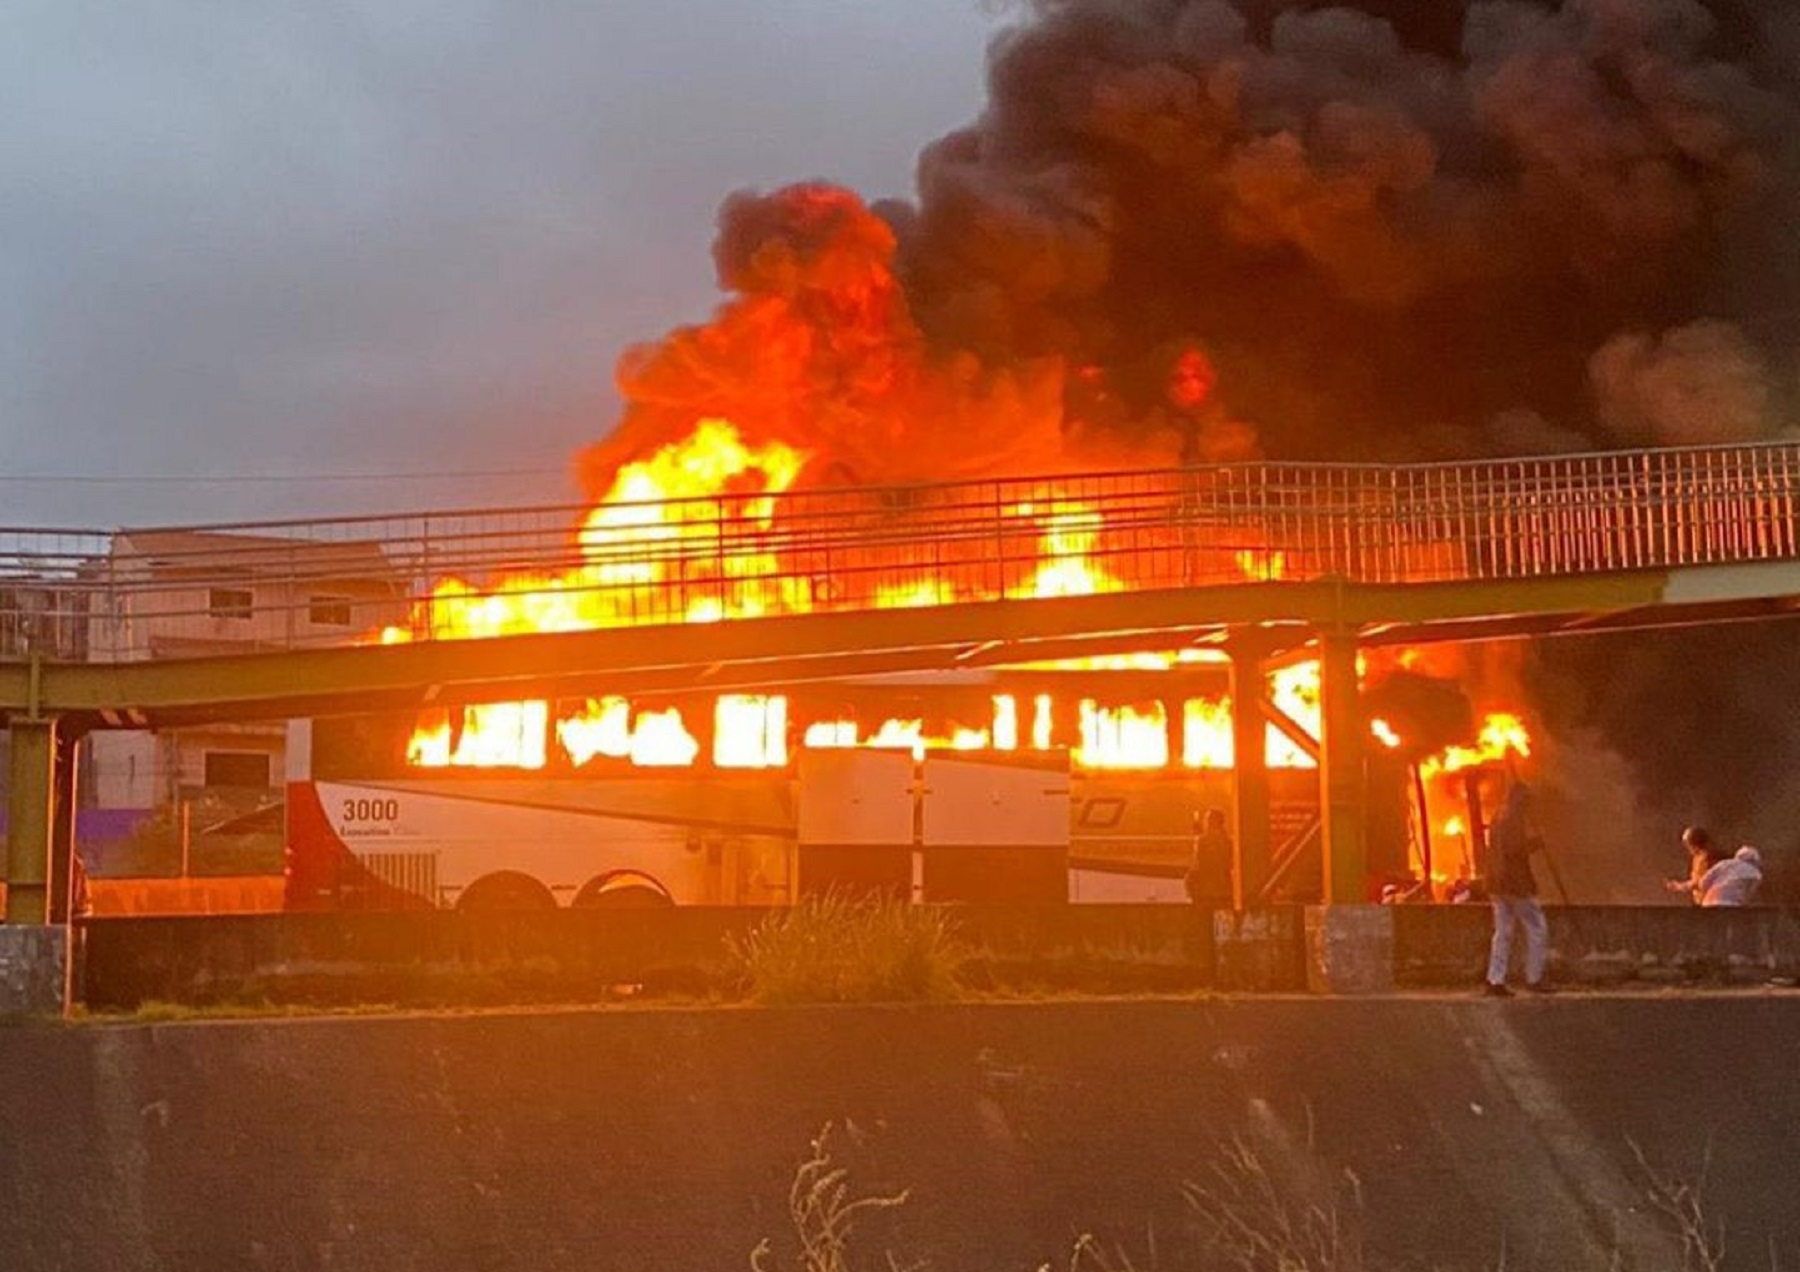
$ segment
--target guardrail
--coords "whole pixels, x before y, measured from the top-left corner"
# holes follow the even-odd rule
[[[1336,577],[1366,583],[1523,579],[1800,557],[1800,443],[1775,443],[1405,466],[1257,463],[1174,470],[1092,473],[898,487],[731,494],[657,503],[515,508],[116,531],[0,529],[0,655],[108,661],[394,639],[450,638],[519,629],[559,630],[1031,596]]]

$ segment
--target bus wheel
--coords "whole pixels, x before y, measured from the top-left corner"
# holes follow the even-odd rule
[[[462,892],[456,903],[456,910],[489,912],[500,911],[529,912],[555,910],[557,906],[554,896],[544,884],[532,876],[516,871],[502,871],[479,878]]]
[[[571,904],[572,908],[658,908],[674,906],[673,897],[654,879],[635,870],[617,870],[590,879],[579,891]]]

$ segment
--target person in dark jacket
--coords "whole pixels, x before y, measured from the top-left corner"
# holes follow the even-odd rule
[[[1547,927],[1530,858],[1540,844],[1532,830],[1528,813],[1529,789],[1517,781],[1509,788],[1504,803],[1489,830],[1489,845],[1494,867],[1488,887],[1495,917],[1485,987],[1488,996],[1509,997],[1511,993],[1506,984],[1515,922],[1524,928],[1526,940],[1526,988],[1533,992],[1546,993]]]
[[[1228,909],[1233,903],[1233,845],[1223,811],[1215,808],[1195,815],[1191,862],[1184,880],[1189,899],[1198,905]]]

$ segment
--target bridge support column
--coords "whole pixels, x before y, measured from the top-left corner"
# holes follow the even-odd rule
[[[1364,902],[1367,870],[1366,821],[1366,783],[1364,771],[1365,725],[1360,707],[1357,668],[1357,640],[1355,631],[1329,630],[1320,634],[1321,706],[1321,748],[1320,765],[1323,861],[1323,899],[1328,905]]]
[[[1250,635],[1233,639],[1229,644],[1233,745],[1233,861],[1232,866],[1233,908],[1240,912],[1257,904],[1270,872],[1270,796],[1265,743],[1267,727],[1262,705],[1267,693],[1264,671],[1265,647]]]
[[[78,749],[84,735],[65,719],[58,721],[56,731],[51,834],[49,844],[47,919],[51,925],[66,924],[74,917],[77,898],[77,874],[79,870],[76,829],[78,802]]]
[[[17,719],[10,724],[10,792],[8,832],[6,921],[10,924],[44,924],[48,916],[48,871],[56,817],[56,721],[48,719]]]
[[[1334,993],[1378,992],[1394,988],[1392,910],[1367,902],[1367,784],[1365,770],[1367,724],[1361,715],[1356,632],[1330,628],[1320,633],[1321,709],[1320,764],[1324,905],[1306,911],[1306,936],[1309,988]]]
[[[56,719],[14,719],[10,725],[10,789],[7,855],[6,927],[0,928],[0,1015],[60,1014],[66,1002],[69,944],[67,926],[51,924],[50,880],[57,872],[51,863],[59,847],[65,855],[73,852],[74,742],[69,738],[59,738]],[[59,872],[66,881],[72,866],[72,855]]]

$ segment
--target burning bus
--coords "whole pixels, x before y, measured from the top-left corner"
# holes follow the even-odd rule
[[[1180,901],[1200,817],[1231,808],[1234,739],[1225,654],[1192,644],[1177,652],[1113,653],[945,675],[832,680],[759,692],[657,697],[606,685],[579,699],[452,703],[410,717],[299,723],[289,745],[289,904],[303,909],[377,905],[490,906],[780,903],[819,886],[869,885],[928,899]],[[1094,483],[1077,474],[968,486],[794,489],[809,456],[776,440],[752,445],[726,420],[708,419],[648,456],[617,466],[607,491],[572,530],[567,559],[553,570],[504,569],[480,579],[433,577],[405,623],[369,637],[390,643],[677,623],[716,625],[780,616],[1121,593],[1160,582],[1275,582],[1319,567],[1268,546],[1253,518],[1205,519],[1205,503],[1234,508],[1230,469],[1157,471]],[[1407,721],[1407,701],[1371,723],[1372,873],[1391,877],[1437,874],[1428,783],[1406,771],[1460,767],[1528,749],[1521,725],[1504,713],[1427,732]],[[1318,786],[1319,667],[1303,657],[1269,668],[1266,702],[1272,857],[1241,883],[1245,902],[1306,898],[1317,877]],[[1444,545],[1422,536],[1405,559],[1423,561]]]
[[[1207,714],[1196,709],[1170,730],[1169,695],[1214,707],[1195,682],[1215,690],[1222,673],[1210,667],[1151,686],[1148,674],[1110,673],[1112,700],[1070,694],[1070,673],[1035,672],[884,678],[801,687],[781,693],[488,704],[429,711],[421,717],[324,720],[294,726],[288,794],[290,905],[298,909],[431,904],[467,908],[626,904],[779,904],[826,887],[876,888],[929,900],[1181,901],[1195,822],[1205,809],[1230,807],[1230,774]],[[1302,825],[1316,814],[1315,773],[1288,765],[1278,770],[1282,816]]]
[[[420,713],[295,722],[289,742],[287,904],[293,909],[588,907],[618,905],[770,905],[829,888],[872,889],[928,901],[1181,902],[1200,818],[1232,809],[1232,733],[1224,667],[1209,657],[1112,659],[1111,664],[882,676],[792,687],[781,692],[546,700],[437,707]],[[1459,771],[1529,746],[1501,717],[1489,717],[1474,747],[1450,748],[1419,763],[1397,747],[1375,746],[1369,772],[1372,879],[1470,872]],[[1307,900],[1316,895],[1318,802],[1316,763],[1289,731],[1267,729],[1272,856],[1244,883],[1247,903]],[[1316,665],[1300,661],[1272,676],[1273,706],[1303,730],[1317,726]],[[1377,719],[1374,737],[1394,731]]]

